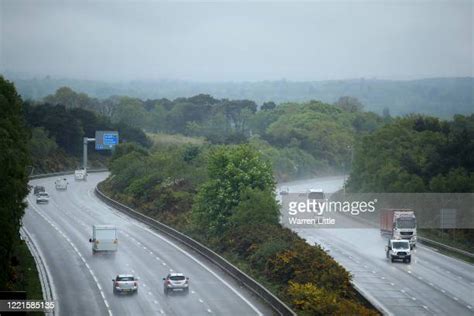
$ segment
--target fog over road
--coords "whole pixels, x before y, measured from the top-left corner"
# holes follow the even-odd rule
[[[386,238],[381,236],[379,229],[363,228],[355,228],[362,226],[354,220],[354,229],[294,229],[298,234],[309,242],[321,244],[339,263],[352,273],[354,283],[372,296],[390,313],[394,315],[474,315],[474,266],[463,261],[443,255],[426,246],[418,244],[414,251],[411,264],[406,264],[399,262],[391,263],[385,256]],[[325,193],[332,193],[342,188],[343,176],[336,176],[278,184],[280,188],[288,188],[290,193],[304,193],[307,189],[314,188],[323,189]]]
[[[50,204],[37,205],[32,194],[28,195],[28,204],[23,221],[24,226],[38,248],[52,279],[53,289],[56,296],[57,314],[64,315],[239,315],[272,315],[271,310],[221,271],[194,252],[190,251],[135,220],[104,204],[95,196],[93,191],[97,183],[105,179],[109,173],[94,173],[89,175],[87,182],[75,182],[72,176],[67,176],[70,185],[67,191],[56,191],[54,185],[55,177],[33,180],[29,184],[42,184],[50,195]],[[88,241],[91,236],[93,224],[115,224],[118,230],[119,248],[117,254],[92,254],[91,246]],[[164,295],[162,279],[170,272],[184,272],[190,279],[190,295]],[[112,291],[112,278],[119,273],[131,273],[140,277],[138,295],[114,295]]]

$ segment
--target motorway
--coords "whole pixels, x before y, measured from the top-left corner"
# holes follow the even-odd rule
[[[67,191],[56,191],[54,187],[54,177],[29,181],[31,185],[42,184],[50,195],[50,203],[37,205],[32,194],[28,195],[28,204],[23,221],[24,227],[32,239],[45,263],[53,285],[53,291],[57,306],[55,315],[271,315],[272,311],[266,306],[217,268],[198,255],[146,226],[102,203],[93,193],[96,184],[107,177],[108,173],[91,173],[86,182],[75,182],[72,176],[67,176],[70,185]],[[112,224],[118,227],[119,248],[116,254],[92,254],[90,240],[93,224]],[[188,295],[164,295],[162,279],[170,272],[184,272],[190,279],[190,291]],[[112,291],[112,278],[119,273],[132,273],[139,277],[139,290],[137,295],[114,295]]]
[[[405,264],[400,262],[390,263],[385,256],[386,239],[381,236],[378,229],[366,228],[312,229],[293,229],[310,243],[318,243],[328,250],[330,255],[353,275],[353,282],[381,305],[387,314],[400,315],[474,315],[474,266],[466,262],[443,255],[424,245],[418,245],[414,252],[411,264]],[[343,177],[326,177],[317,179],[291,182],[279,184],[280,188],[288,188],[290,193],[304,193],[307,189],[314,188],[322,189],[327,193],[332,193],[342,188]],[[361,227],[360,223],[354,221],[353,227]]]

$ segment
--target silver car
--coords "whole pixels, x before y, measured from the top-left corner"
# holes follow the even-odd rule
[[[49,197],[48,193],[44,192],[41,192],[37,194],[36,198],[36,202],[37,204],[44,203],[49,203]]]
[[[189,278],[184,276],[184,274],[180,273],[170,273],[172,274],[168,274],[166,278],[163,278],[164,282],[164,294],[167,295],[171,292],[178,291],[185,292],[183,293],[188,294],[189,290]]]
[[[112,279],[113,283],[113,292],[114,294],[123,293],[131,293],[136,294],[138,291],[138,282],[137,282],[139,279],[133,275],[129,274],[118,274],[115,279]]]

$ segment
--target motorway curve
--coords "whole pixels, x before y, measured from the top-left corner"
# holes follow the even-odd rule
[[[298,234],[309,242],[321,244],[339,263],[352,273],[354,283],[372,296],[389,314],[398,315],[474,315],[474,266],[466,262],[443,255],[424,245],[418,245],[414,252],[411,265],[399,262],[391,263],[386,259],[384,248],[387,242],[378,229],[360,228],[360,223],[353,221],[353,229],[294,229]],[[289,193],[303,193],[310,188],[321,188],[327,193],[334,192],[342,188],[343,177],[327,177],[318,179],[290,182],[279,185],[283,188],[289,188]]]
[[[24,227],[39,250],[52,280],[53,290],[57,304],[56,315],[214,315],[271,315],[272,311],[233,280],[196,253],[182,246],[133,219],[102,203],[93,193],[96,184],[107,177],[107,173],[89,174],[88,182],[75,182],[72,176],[67,176],[70,185],[67,191],[56,191],[54,187],[55,177],[33,180],[29,183],[44,185],[50,196],[49,204],[36,205],[33,194],[28,195],[28,206],[23,219]],[[119,248],[117,254],[99,254],[93,255],[88,240],[91,236],[93,224],[112,224],[118,226]],[[185,273],[190,279],[190,294],[164,296],[162,278],[172,271]],[[140,277],[138,295],[113,295],[112,290],[112,278],[119,273],[132,273]]]

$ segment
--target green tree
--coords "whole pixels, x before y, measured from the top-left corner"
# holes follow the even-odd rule
[[[279,208],[273,193],[268,191],[263,191],[257,188],[248,188],[243,190],[240,196],[240,201],[233,211],[233,213],[230,218],[230,224],[236,226],[245,225],[268,224],[278,225]]]
[[[29,162],[29,158],[27,146],[28,142],[28,134],[23,120],[22,111],[22,101],[13,84],[0,76],[0,178],[2,182],[0,188],[0,222],[2,226],[2,236],[0,240],[0,290],[11,290],[12,286],[10,280],[13,273],[12,258],[13,251],[20,241],[19,234],[19,229],[25,206],[24,200],[28,192],[27,186],[28,180],[26,169]]]
[[[249,189],[258,189],[262,191],[270,192],[274,191],[275,185],[270,164],[266,161],[264,161],[258,152],[248,145],[239,145],[237,146],[221,146],[211,152],[208,164],[208,170],[209,180],[204,183],[199,189],[192,212],[193,219],[196,229],[202,232],[206,235],[212,235],[216,236],[224,232],[230,225],[230,219],[234,214],[235,208],[238,206],[244,192]]]

